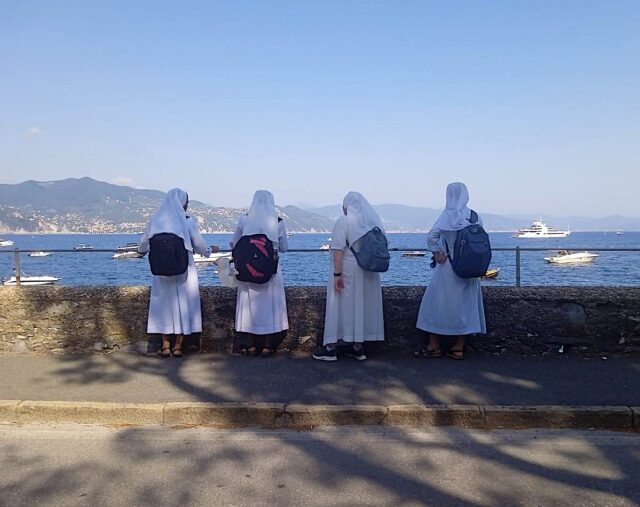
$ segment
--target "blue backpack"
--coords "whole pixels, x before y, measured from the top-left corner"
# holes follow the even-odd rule
[[[377,272],[384,272],[388,271],[389,267],[390,256],[388,252],[388,242],[386,238],[379,227],[375,227],[355,242],[356,248],[347,244],[354,255],[359,266],[366,271]]]
[[[483,227],[478,224],[478,216],[476,212],[471,210],[470,225],[457,231],[456,239],[454,245],[454,257],[452,260],[447,243],[446,247],[448,257],[455,274],[462,278],[477,278],[485,275],[490,263],[492,256],[491,247],[489,237]]]

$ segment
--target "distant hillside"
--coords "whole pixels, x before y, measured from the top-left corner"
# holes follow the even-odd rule
[[[417,207],[395,204],[383,204],[373,206],[380,216],[386,229],[395,232],[421,232],[428,231],[442,210],[424,207]],[[574,231],[612,231],[616,230],[635,231],[640,230],[640,218],[628,217],[617,215],[601,218],[579,217],[564,217],[544,216],[543,218],[546,223],[556,228],[569,228]],[[486,213],[482,213],[485,229],[492,231],[512,231],[531,225],[532,221],[539,218],[538,216],[519,216],[511,217]],[[338,204],[316,208],[310,208],[309,211],[335,220],[342,212],[342,207]]]
[[[33,233],[56,232],[92,232],[96,233],[139,232],[143,230],[152,214],[156,211],[164,195],[162,191],[139,189],[102,182],[87,177],[46,182],[28,181],[14,185],[0,184],[0,232],[26,232]],[[424,207],[415,207],[396,204],[383,204],[374,206],[380,215],[387,230],[391,232],[421,232],[429,229],[441,210]],[[331,232],[335,219],[343,212],[340,204],[305,210],[295,206],[285,206],[278,209],[279,214],[284,218],[289,232]],[[556,228],[570,228],[574,231],[585,231],[640,230],[640,218],[613,216],[601,218],[543,216],[544,221]],[[197,219],[203,232],[228,232],[234,229],[239,216],[246,213],[246,209],[215,207],[196,201],[190,201],[189,213]],[[485,228],[491,231],[512,231],[531,224],[534,216],[519,216],[511,217],[483,213]]]
[[[101,233],[124,232],[141,232],[146,225],[150,216],[156,211],[165,194],[160,191],[139,189],[102,182],[87,177],[47,182],[27,181],[16,185],[0,184],[0,232],[88,232]],[[232,231],[235,227],[238,217],[246,213],[245,209],[213,207],[198,201],[190,201],[189,213],[197,219],[203,232],[213,232]],[[332,222],[325,217],[291,206],[277,209],[286,222],[288,230],[295,232],[323,232],[331,230]]]

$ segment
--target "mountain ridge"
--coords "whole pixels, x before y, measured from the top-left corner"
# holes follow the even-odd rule
[[[28,180],[17,184],[0,184],[0,231],[7,233],[45,233],[66,232],[71,233],[94,232],[98,233],[141,232],[165,195],[161,190],[141,189],[99,181],[89,177],[49,181]],[[385,228],[390,232],[423,232],[429,230],[442,209],[387,203],[374,206],[382,218]],[[340,204],[304,209],[294,205],[278,206],[278,211],[287,224],[287,229],[292,232],[305,232],[328,233],[332,230],[335,219],[343,212]],[[544,215],[545,222],[557,228],[569,227],[575,231],[625,231],[640,230],[640,218],[615,215],[600,218],[582,217],[557,217]],[[246,213],[246,209],[214,206],[192,199],[188,212],[198,221],[202,232],[233,232],[239,216]],[[486,230],[492,231],[511,231],[530,225],[538,216],[529,218],[525,215],[507,216],[481,212]]]

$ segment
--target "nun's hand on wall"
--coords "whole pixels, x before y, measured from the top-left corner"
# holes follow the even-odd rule
[[[434,252],[433,254],[434,258],[438,264],[443,264],[445,263],[447,259],[447,255],[443,252]]]
[[[336,291],[336,292],[341,293],[344,288],[344,280],[342,275],[339,276],[335,277],[334,278],[334,287]]]

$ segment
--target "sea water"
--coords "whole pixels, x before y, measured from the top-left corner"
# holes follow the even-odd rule
[[[614,232],[576,232],[566,238],[546,239],[518,239],[511,237],[511,233],[490,233],[493,248],[537,247],[550,249],[543,252],[521,252],[521,283],[528,286],[545,285],[573,285],[640,286],[640,252],[600,252],[594,263],[571,265],[550,265],[543,259],[561,249],[608,248],[640,248],[640,232],[626,232],[620,236]],[[24,252],[20,257],[21,269],[25,275],[47,275],[59,277],[61,285],[150,285],[151,279],[147,258],[121,260],[111,259],[112,253],[102,252],[83,252],[63,253],[57,252],[47,257],[29,257]],[[15,244],[11,247],[2,247],[0,255],[0,277],[8,277],[12,275],[13,261],[12,249],[70,249],[82,243],[90,244],[97,249],[112,249],[130,242],[137,242],[139,235],[117,234],[42,234],[38,235],[3,235],[2,239],[12,239]],[[329,251],[292,252],[281,255],[281,267],[286,285],[293,286],[307,285],[312,286],[326,285],[330,275]],[[392,251],[389,271],[381,276],[383,285],[427,285],[432,274],[429,254],[423,257],[403,257],[401,252]],[[500,267],[500,273],[496,279],[482,281],[487,285],[515,285],[515,252],[494,252],[491,267]],[[389,233],[390,248],[424,250],[426,246],[426,233]],[[295,234],[288,238],[290,249],[317,249],[329,240],[330,234]],[[204,286],[220,284],[214,263],[198,264],[200,284]],[[205,234],[206,242],[227,249],[231,234]]]

